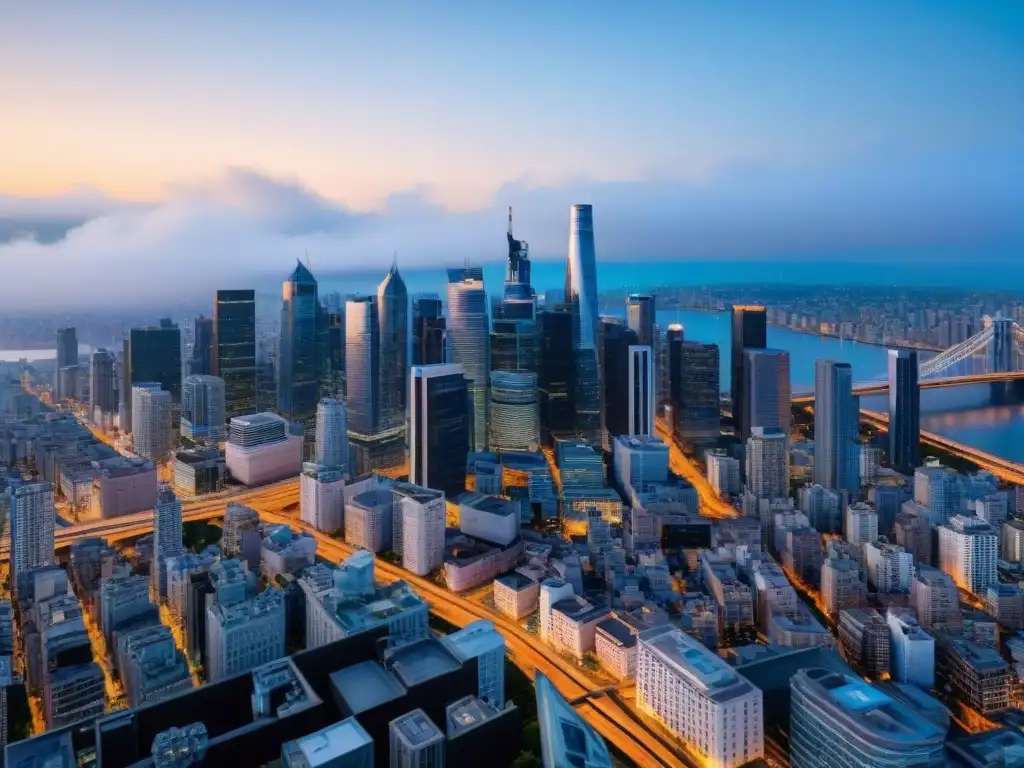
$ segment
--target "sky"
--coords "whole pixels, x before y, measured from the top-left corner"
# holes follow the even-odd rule
[[[599,260],[812,258],[819,265],[848,252],[882,265],[896,258],[943,266],[984,257],[1024,266],[1024,5],[1009,2],[785,3],[443,2],[97,2],[7,3],[0,11],[0,266],[24,285],[13,306],[56,300],[81,304],[199,294],[246,273],[287,275],[294,259],[308,253],[316,268],[332,272],[388,266],[395,251],[402,266],[502,259],[507,205],[515,206],[516,233],[528,240],[535,258],[564,259],[571,203],[592,202]]]

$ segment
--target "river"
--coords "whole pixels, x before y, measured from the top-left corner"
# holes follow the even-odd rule
[[[1012,461],[1024,462],[1024,386],[1018,385],[978,385],[922,391],[921,429],[942,435]],[[790,352],[792,391],[807,391],[813,388],[815,360],[832,359],[851,363],[854,381],[866,382],[886,373],[888,351],[882,347],[768,326],[768,346]],[[664,310],[657,313],[657,322],[663,327],[676,322],[684,326],[684,337],[689,340],[719,344],[721,364],[720,378],[722,391],[728,390],[731,334],[729,313],[705,313],[689,311]],[[885,396],[862,398],[862,407],[883,411],[888,408]]]

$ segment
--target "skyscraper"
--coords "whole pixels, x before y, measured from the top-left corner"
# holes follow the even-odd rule
[[[326,343],[327,347],[325,361],[326,365],[323,372],[324,392],[331,396],[343,396],[345,384],[345,309],[343,304],[327,303],[324,309],[324,318],[326,325]]]
[[[538,386],[540,399],[542,438],[546,445],[553,445],[555,439],[573,435],[575,378],[576,372],[573,342],[573,317],[570,312],[555,310],[538,312],[539,364]]]
[[[629,436],[642,435],[651,436],[654,432],[654,391],[653,354],[650,346],[642,345],[631,345],[629,349],[628,357],[629,395],[628,403],[629,425],[628,432]]]
[[[508,250],[508,259],[504,295],[506,300],[511,299],[534,299],[534,293],[531,283],[531,265],[529,259],[529,247],[527,242],[513,238],[512,217],[512,209],[510,205],[509,210],[507,238]]]
[[[497,370],[491,372],[491,382],[490,425],[489,446],[491,450],[512,450],[535,451],[540,448],[540,433],[537,377],[535,373]]]
[[[98,349],[92,353],[90,361],[89,411],[88,415],[93,424],[108,429],[112,422],[112,417],[116,409],[114,378],[114,355],[104,349]]]
[[[744,374],[746,359],[744,353],[745,349],[765,349],[767,345],[767,328],[766,311],[764,306],[732,306],[731,371],[731,392],[733,420],[738,429],[743,429],[746,406],[746,378]],[[750,432],[742,431],[742,437],[747,437]]]
[[[161,319],[159,325],[131,328],[125,341],[124,352],[123,381],[121,391],[124,402],[120,412],[120,425],[122,432],[132,432],[132,386],[142,383],[155,383],[168,393],[175,412],[172,412],[172,423],[176,423],[176,411],[181,402],[182,381],[181,338],[179,327],[169,319]]]
[[[326,467],[323,463],[313,462],[305,462],[300,477],[300,516],[302,521],[320,531],[332,534],[343,529],[344,521],[344,501],[345,477],[340,469]]]
[[[632,400],[632,372],[631,351],[638,343],[637,333],[616,319],[603,318],[600,325],[601,346],[603,357],[602,366],[605,374],[602,381],[602,395],[604,446],[610,449],[616,437],[629,434],[632,427],[630,404]]]
[[[424,295],[413,298],[413,323],[412,327],[413,343],[412,364],[418,366],[444,363],[446,322],[443,316],[441,299],[433,295]]]
[[[495,317],[492,322],[491,343],[491,371],[517,371],[538,373],[538,341],[536,323],[531,315],[527,318],[510,319],[503,317]],[[506,302],[501,305],[502,310],[509,308],[510,303]],[[525,302],[516,302],[517,306]],[[526,302],[532,308],[532,302]]]
[[[892,464],[901,472],[908,473],[920,464],[920,403],[918,354],[915,350],[889,350],[888,362],[889,396],[889,457]]]
[[[303,425],[307,432],[308,452],[312,452],[312,432],[319,392],[320,361],[317,350],[319,305],[316,280],[310,271],[300,261],[282,287],[282,309],[278,364],[278,410],[282,416]]]
[[[138,384],[132,387],[131,394],[133,431],[132,436],[133,452],[140,457],[155,462],[162,461],[172,449],[173,438],[171,410],[172,406],[170,393],[162,389],[157,382]]]
[[[56,362],[54,374],[54,387],[58,400],[67,399],[75,396],[75,392],[67,392],[61,391],[60,380],[61,380],[60,371],[64,368],[78,365],[78,346],[76,330],[74,327],[59,328],[56,333]]]
[[[680,340],[671,342],[673,349],[668,357],[679,370],[671,372],[678,382],[678,392],[673,400],[675,428],[683,441],[690,444],[714,444],[721,433],[720,378],[720,360],[718,345]]]
[[[488,434],[488,393],[490,358],[490,342],[488,309],[481,268],[448,269],[448,341],[451,362],[462,367],[468,385],[472,418],[470,446],[473,451],[486,451]]]
[[[746,458],[746,476],[747,488],[759,499],[785,498],[789,496],[789,478],[788,457],[785,433],[775,428],[754,427],[747,441]]]
[[[790,361],[788,352],[780,350],[752,349],[744,352],[743,376],[744,380],[742,414],[739,424],[744,438],[749,437],[754,427],[776,428],[788,433],[791,415]]]
[[[601,418],[601,367],[597,359],[598,325],[598,311],[596,257],[594,243],[592,205],[572,205],[570,212],[570,231],[565,284],[566,302],[570,305],[574,318],[575,373],[574,390],[574,433],[594,444],[600,444]]]
[[[326,467],[338,469],[347,474],[349,467],[349,447],[347,429],[347,413],[344,403],[332,398],[323,398],[318,404],[315,454],[317,463]]]
[[[216,444],[226,439],[225,396],[225,382],[221,378],[208,375],[189,375],[183,382],[181,425],[181,436],[195,442]]]
[[[860,446],[858,442],[859,428],[859,400],[852,392],[852,369],[848,363],[819,359],[815,364],[815,379],[814,436],[815,448],[813,468],[813,482],[829,490],[857,492],[860,488]]]
[[[959,587],[977,595],[983,595],[987,586],[998,582],[999,538],[998,530],[986,522],[974,517],[955,515],[938,528],[939,542],[939,562],[941,570],[952,578]]]
[[[453,364],[428,365],[411,368],[410,393],[409,474],[410,482],[424,487],[443,491],[450,499],[465,491],[466,457],[470,449],[470,420],[468,383],[461,366]]]
[[[12,493],[10,522],[11,526],[11,587],[17,593],[19,577],[27,571],[52,563],[54,555],[55,510],[51,483],[47,481],[37,481],[18,486]]]
[[[158,491],[158,497],[154,515],[153,552],[154,566],[153,571],[159,597],[164,601],[167,596],[167,559],[184,554],[182,527],[183,523],[181,502],[168,485],[161,485]]]
[[[380,428],[385,430],[404,426],[406,411],[406,394],[408,369],[409,325],[409,301],[408,294],[395,262],[378,288],[379,351],[380,357],[379,371],[380,379]]]
[[[214,353],[213,349],[214,323],[212,318],[207,318],[201,315],[194,322],[191,357],[189,361],[189,373],[195,375],[210,375]]]
[[[649,346],[653,349],[655,345],[655,300],[653,296],[633,293],[626,297],[626,317],[628,327],[638,335],[638,344]]]
[[[253,290],[218,290],[215,296],[212,358],[211,373],[225,381],[225,414],[227,419],[257,412],[255,294]]]

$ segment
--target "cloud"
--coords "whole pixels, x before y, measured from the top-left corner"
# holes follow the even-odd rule
[[[174,186],[163,202],[135,203],[112,200],[88,189],[53,198],[0,197],[0,264],[5,284],[19,287],[5,293],[5,306],[13,310],[32,307],[155,306],[165,309],[180,301],[207,296],[216,287],[263,285],[286,275],[294,259],[309,254],[318,275],[386,269],[395,250],[403,268],[503,259],[507,204],[514,205],[517,235],[529,240],[534,258],[564,258],[569,204],[588,201],[594,205],[598,253],[600,259],[753,259],[775,254],[816,259],[835,251],[867,250],[880,263],[900,252],[971,254],[980,249],[998,249],[1021,265],[1024,242],[1024,177],[1010,170],[1024,166],[1024,153],[987,151],[897,156],[880,150],[841,162],[803,169],[736,165],[697,185],[662,178],[625,182],[577,181],[558,186],[538,187],[521,182],[506,183],[480,210],[454,213],[432,202],[429,186],[396,192],[376,211],[357,211],[314,192],[297,180],[273,178],[252,169],[232,168],[213,181]]]

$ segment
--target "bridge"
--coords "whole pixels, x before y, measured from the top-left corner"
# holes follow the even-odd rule
[[[1013,382],[1024,379],[1024,329],[1013,320],[997,316],[993,318],[986,316],[983,329],[971,337],[936,355],[920,360],[918,374],[919,386],[923,389],[962,386],[974,384]],[[871,380],[854,385],[854,393],[860,395],[883,394],[888,390],[888,372]],[[793,393],[793,403],[804,404],[814,401],[814,392]]]

